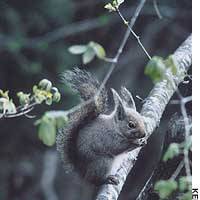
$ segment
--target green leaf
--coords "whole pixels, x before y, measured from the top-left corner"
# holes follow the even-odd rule
[[[97,57],[101,59],[105,57],[106,54],[104,49],[103,46],[95,42],[92,42],[92,40],[89,44],[89,46],[93,48],[95,53]]]
[[[116,8],[114,7],[113,6],[111,3],[109,3],[105,5],[104,8],[109,10],[109,12],[116,11]]]
[[[169,57],[168,55],[168,57],[165,61],[165,65],[169,68],[171,69],[173,75],[176,75],[177,73],[177,66],[178,66],[177,62],[171,54]]]
[[[75,54],[82,54],[87,51],[87,45],[74,45],[70,47],[69,46],[68,50],[70,53]]]
[[[86,52],[83,54],[82,59],[84,64],[86,64],[90,62],[94,59],[95,55],[95,50],[94,52],[93,48],[89,47],[91,48],[88,48]]]
[[[22,92],[18,92],[17,95],[19,99],[19,101],[21,105],[25,105],[29,103],[30,101],[30,94],[27,94]]]
[[[6,101],[5,101],[3,109],[7,112],[5,113],[12,114],[13,114],[17,112],[16,110],[16,106],[15,105],[12,101],[11,99],[10,101],[8,100]]]
[[[145,69],[145,74],[149,76],[152,80],[155,83],[162,80],[164,78],[165,70],[166,72],[166,67],[164,61],[162,57],[154,56],[148,63]]]
[[[34,124],[37,126],[39,126],[38,135],[40,139],[45,144],[49,146],[51,146],[55,144],[56,133],[57,129],[61,128],[68,122],[68,118],[65,111],[49,111],[44,114],[42,118],[38,119]]]
[[[90,62],[94,59],[95,55],[100,59],[103,59],[104,58],[106,54],[104,49],[103,46],[95,42],[91,41],[86,45],[75,45],[70,47],[69,50],[71,53],[76,54],[83,54],[82,56],[82,60],[84,64],[86,64]]]
[[[6,98],[5,97],[1,97],[0,100],[0,113],[5,113],[5,104],[10,101]]]
[[[42,79],[39,83],[38,85],[40,89],[47,90],[45,91],[50,91],[52,87],[52,85],[51,81],[50,81],[46,79]]]
[[[170,159],[171,159],[176,156],[179,155],[180,152],[179,145],[178,143],[171,143],[168,148],[165,154],[164,153],[163,161],[165,161],[165,162]]]
[[[32,90],[34,94],[37,93],[38,88],[37,85],[34,85],[32,89]]]
[[[53,101],[56,102],[58,102],[60,100],[61,96],[57,88],[56,87],[52,87],[52,83],[46,79],[43,79],[43,80],[39,82],[39,86],[33,86],[33,93],[34,93],[33,97],[36,102],[36,103],[41,104],[44,100],[47,105],[51,105]]]
[[[112,2],[117,2],[117,7],[119,7],[123,2],[124,4],[124,0],[115,0]]]
[[[191,190],[192,186],[192,181],[190,177],[180,177],[179,180],[179,189],[182,193],[183,192],[187,190]]]
[[[164,60],[162,57],[156,56],[155,56],[150,60],[145,69],[145,74],[149,76],[152,80],[155,83],[162,80],[162,79],[167,78],[165,75],[167,69],[170,69],[173,75],[176,75],[177,73],[177,62],[171,54],[167,59]]]
[[[110,12],[115,11],[117,10],[115,9],[118,9],[120,5],[125,1],[123,0],[113,0],[112,3],[109,3],[104,6],[104,8],[109,10]]]
[[[45,101],[46,104],[48,105],[52,105],[53,101],[53,99],[51,98],[47,98]]]
[[[8,91],[2,92],[4,91],[0,89],[0,96],[5,98],[8,99],[9,99],[9,95],[8,94],[9,92]]]
[[[125,0],[113,0],[112,5],[114,8],[118,8],[124,1]]]
[[[157,182],[156,183],[154,188],[158,193],[161,199],[165,199],[171,195],[173,191],[174,192],[177,188],[178,186],[176,181],[174,180],[168,179],[170,180],[161,180]]]
[[[58,129],[63,127],[68,121],[68,119],[66,115],[66,114],[63,115],[56,118],[56,125]]]
[[[183,194],[180,198],[180,200],[191,200],[192,198],[192,190],[189,191]]]
[[[55,102],[59,102],[61,98],[61,94],[59,92],[55,92],[53,95],[52,101],[53,100]]]
[[[51,146],[55,144],[56,136],[56,131],[55,120],[47,117],[48,116],[44,116],[41,120],[39,126],[39,128],[38,135],[41,141],[45,144],[49,146]]]
[[[46,101],[46,97],[39,91],[34,95],[34,99],[37,104],[41,104],[45,99]]]

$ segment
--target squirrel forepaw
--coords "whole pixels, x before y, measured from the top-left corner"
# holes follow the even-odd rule
[[[141,147],[145,146],[147,143],[147,139],[141,139],[140,142],[139,142]]]
[[[107,184],[118,185],[119,183],[119,181],[115,175],[109,175],[106,180],[105,184]]]
[[[137,139],[137,141],[135,141],[135,145],[139,146],[137,147],[142,147],[146,145],[147,143],[147,139],[145,138],[141,138],[143,139]]]

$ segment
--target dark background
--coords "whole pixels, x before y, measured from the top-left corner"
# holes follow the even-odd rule
[[[62,98],[59,103],[50,107],[46,106],[39,106],[33,112],[39,119],[46,110],[66,110],[79,102],[77,97],[60,80],[60,75],[64,70],[78,66],[83,66],[80,56],[71,55],[67,49],[73,44],[85,44],[91,41],[95,41],[103,45],[106,50],[108,57],[114,57],[122,39],[126,29],[116,13],[109,13],[103,8],[106,1],[83,0],[0,0],[0,89],[9,90],[12,97],[17,104],[15,94],[19,91],[29,92],[34,84],[43,78],[49,79],[62,92]],[[34,125],[35,119],[28,119],[24,117],[18,118],[0,120],[0,199],[5,200],[46,200],[69,200],[90,199],[93,192],[92,188],[79,180],[72,174],[65,174],[55,150],[55,146],[51,148],[45,146],[38,140],[37,129]],[[185,0],[166,0],[158,1],[158,5],[163,18],[159,20],[153,5],[153,1],[148,0],[134,27],[135,32],[140,36],[143,43],[150,55],[157,55],[165,57],[172,53],[186,38],[191,32],[191,1]],[[153,85],[150,79],[144,75],[144,68],[148,60],[134,38],[130,36],[117,66],[109,80],[108,86],[118,89],[124,84],[133,94],[145,98],[148,94]],[[133,199],[137,189],[141,187],[158,160],[161,153],[161,141],[163,140],[166,124],[171,115],[179,110],[179,106],[169,105],[164,115],[160,128],[154,135],[148,148],[147,155],[141,163],[136,172],[131,173],[120,199]],[[109,68],[110,64],[97,59],[83,67],[94,73],[101,81]],[[126,18],[130,19],[139,1],[126,1],[121,7],[121,11]],[[183,92],[188,95],[190,92],[191,86],[184,86]],[[138,109],[142,106],[141,102],[136,98]]]

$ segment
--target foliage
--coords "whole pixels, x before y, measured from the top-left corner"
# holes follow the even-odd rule
[[[182,193],[183,192],[187,190],[192,190],[191,185],[191,177],[185,177],[183,176],[179,178],[179,189]]]
[[[75,54],[82,54],[82,60],[84,64],[86,64],[92,61],[96,55],[99,59],[104,59],[106,55],[105,51],[102,45],[99,44],[95,42],[91,41],[88,44],[84,45],[74,45],[70,47],[68,48],[70,49],[68,49],[70,53]]]
[[[171,159],[176,156],[179,155],[180,152],[179,145],[178,143],[171,143],[168,148],[165,154],[164,153],[163,161],[167,161],[167,160]]]
[[[187,177],[184,176],[180,177],[178,181],[177,181],[173,179],[163,180],[157,181],[154,187],[155,191],[157,191],[159,195],[160,199],[167,199],[175,192],[179,191],[180,193],[180,200],[191,200],[192,194],[192,182],[191,177]]]
[[[160,198],[163,199],[168,199],[173,193],[174,192],[179,192],[180,194],[180,200],[190,200],[192,195],[191,190],[192,192],[192,181],[190,176],[179,176],[179,178],[175,177],[172,176],[170,179],[166,180],[161,180],[157,181],[154,187],[155,191],[158,193]],[[168,148],[163,157],[163,161],[165,162],[169,160],[174,158],[174,157],[184,153],[185,149],[186,151],[191,150],[191,136],[189,136],[185,141],[179,144],[180,143],[171,143]]]
[[[57,129],[61,128],[62,127],[66,124],[68,119],[66,113],[67,112],[61,111],[48,111],[50,112],[46,112],[41,119],[37,120],[34,124],[38,126],[38,135],[41,141],[46,145],[51,146],[55,144],[56,135]]]
[[[175,60],[171,54],[167,59],[163,59],[163,58],[158,56],[154,56],[148,63],[145,69],[145,74],[149,76],[152,80],[155,83],[160,81],[164,79],[168,79],[167,75],[166,77],[166,72],[168,69],[173,73],[171,74],[176,75],[177,73],[177,64]]]
[[[12,117],[16,117],[20,115],[27,114],[36,104],[40,104],[44,102],[48,105],[50,105],[54,102],[59,102],[61,97],[60,93],[56,87],[52,87],[52,82],[46,79],[42,79],[38,84],[33,86],[33,93],[28,93],[28,94],[21,91],[17,93],[17,96],[19,100],[20,106],[16,107],[16,106],[10,98],[8,94],[8,91],[4,92],[0,89],[0,105],[1,117],[10,117],[10,114]],[[65,112],[55,111],[53,112],[49,112],[45,113],[41,119],[37,120],[35,124],[39,126],[38,135],[44,144],[51,146],[55,143],[56,132],[57,128],[61,127],[66,123],[67,119]]]
[[[105,5],[104,8],[108,9],[110,12],[115,11],[119,8],[119,6],[125,1],[123,0],[113,0],[112,2]]]
[[[14,104],[12,99],[9,96],[9,92],[7,91],[3,92],[3,90],[0,90],[0,117],[14,117],[16,116],[25,114],[36,105],[44,102],[48,105],[50,105],[54,102],[59,102],[61,97],[60,93],[56,87],[52,87],[52,83],[48,80],[46,79],[42,79],[38,84],[33,86],[32,93],[25,93],[21,91],[17,93],[17,96],[19,100],[19,104],[20,104],[18,107]]]
[[[193,150],[191,149],[192,145],[192,136],[189,136],[185,141],[179,144],[180,143],[171,143],[168,148],[163,157],[163,161],[165,162],[169,160],[170,159],[174,158],[176,156],[181,155],[179,154],[183,153],[184,150]]]
[[[0,90],[0,117],[7,113],[10,114],[16,113],[16,107],[12,100],[8,95],[8,91],[3,92],[3,90]]]
[[[158,192],[161,199],[165,199],[171,195],[173,191],[174,192],[177,189],[178,185],[177,187],[177,182],[174,180],[162,180],[158,181],[155,185],[155,190]]]

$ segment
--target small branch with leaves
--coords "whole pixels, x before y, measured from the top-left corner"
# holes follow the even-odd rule
[[[25,116],[29,118],[33,118],[36,117],[29,114],[35,107],[35,106],[39,105],[43,103],[50,105],[54,102],[59,102],[61,98],[61,95],[57,88],[52,86],[52,83],[46,79],[42,79],[38,84],[33,86],[32,93],[25,93],[21,91],[16,94],[19,100],[19,106],[16,106],[13,101],[9,96],[9,92],[7,91],[0,90],[0,119],[7,118],[13,118],[21,116]],[[36,121],[35,123],[38,127],[38,135],[40,139],[45,145],[52,146],[55,142],[56,132],[57,128],[61,127],[67,120],[66,113],[63,111],[49,111],[44,114],[42,118]]]
[[[131,20],[130,25],[129,23],[124,17],[119,9],[119,6],[125,1],[123,0],[113,0],[113,2],[105,5],[104,8],[108,9],[110,12],[114,11],[118,13],[119,16],[127,27],[128,29],[123,40],[119,49],[115,57],[113,58],[107,58],[106,56],[106,52],[102,45],[92,41],[85,45],[81,44],[82,45],[74,45],[70,47],[68,49],[70,53],[75,54],[82,54],[82,58],[83,64],[87,64],[92,61],[95,57],[95,56],[100,59],[114,64],[118,62],[119,55],[121,54],[123,49],[130,34],[132,34],[136,39],[139,45],[142,49],[150,61],[151,57],[145,48],[141,41],[139,36],[134,32],[132,28],[139,13],[145,2],[146,1],[141,1],[141,2],[137,8],[135,13]]]
[[[92,61],[95,57],[96,56],[98,58],[107,62],[115,62],[115,60],[110,58],[108,58],[106,57],[106,53],[102,45],[98,44],[97,42],[91,41],[88,44],[84,45],[83,44],[79,45],[74,45],[70,47],[68,49],[70,53],[77,55],[82,55],[82,60],[83,64],[87,64]]]
[[[120,5],[125,1],[123,0],[113,0],[113,2],[111,3],[106,4],[105,7],[107,9],[111,12],[113,11],[117,12],[119,16],[122,20],[125,25],[126,25],[130,32],[136,39],[138,43],[148,58],[151,59],[151,57],[145,48],[141,41],[139,36],[134,32],[131,25],[129,25],[129,23],[124,17],[119,9]]]
[[[24,115],[27,117],[31,117],[28,113],[33,110],[35,106],[40,104],[44,102],[48,105],[50,105],[54,102],[59,102],[61,97],[60,93],[56,87],[52,87],[52,83],[48,80],[44,79],[40,81],[38,85],[34,85],[33,87],[32,94],[30,93],[18,92],[17,95],[20,104],[21,105],[17,106],[13,103],[13,101],[9,96],[9,92],[7,91],[0,90],[0,118],[11,118],[20,116]]]
[[[191,116],[187,116],[188,126],[186,128],[185,117],[181,111],[181,115],[177,114],[177,113],[173,115],[170,120],[167,133],[168,137],[166,144],[170,142],[161,162],[161,166],[158,169],[160,175],[158,175],[159,179],[155,178],[154,180],[157,180],[154,186],[154,189],[157,193],[161,199],[175,199],[175,197],[185,200],[190,200],[192,195],[192,177],[190,171],[191,157],[190,157],[192,150],[192,132],[191,128],[192,122]],[[177,163],[175,170],[172,163]],[[166,174],[166,170],[170,169]],[[173,166],[170,168],[171,164]],[[156,173],[155,176],[156,178]]]

